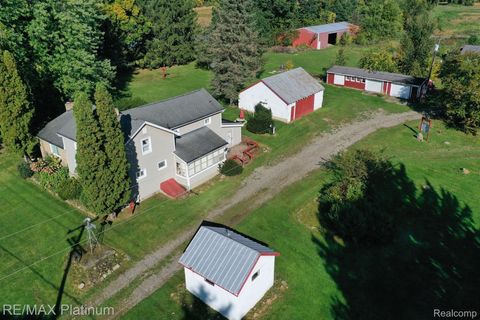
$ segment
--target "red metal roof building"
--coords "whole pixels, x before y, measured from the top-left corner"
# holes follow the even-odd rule
[[[314,49],[322,49],[326,48],[330,45],[335,45],[342,35],[346,32],[350,34],[354,34],[358,31],[359,27],[355,25],[351,24],[347,22],[339,22],[335,23],[321,25],[306,27],[298,29],[298,34],[297,39],[293,40],[292,45],[296,47],[303,45],[307,46]]]

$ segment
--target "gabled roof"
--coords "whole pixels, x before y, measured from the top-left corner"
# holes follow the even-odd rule
[[[200,89],[186,94],[169,99],[124,111],[120,115],[120,122],[122,130],[129,139],[144,123],[148,122],[167,129],[174,129],[209,116],[223,111],[223,107],[204,89]],[[60,135],[70,139],[76,142],[76,125],[72,110],[65,112],[50,122],[38,133],[38,137],[51,143],[63,148],[63,143]]]
[[[176,138],[176,149],[174,152],[176,155],[187,163],[189,163],[222,147],[227,145],[229,143],[205,126],[180,136]]]
[[[468,53],[479,53],[480,55],[480,45],[464,45],[461,50],[461,53],[462,55]]]
[[[317,33],[327,33],[325,32],[331,33],[348,30],[350,28],[351,24],[347,22],[336,22],[338,23],[333,23],[314,26],[305,27],[300,29],[306,29],[312,32]]]
[[[247,238],[232,230],[225,227],[201,226],[181,257],[179,261],[184,267],[188,268],[222,288],[237,296],[240,292],[251,272],[261,255],[279,255],[271,249],[257,242]]]
[[[69,110],[52,120],[42,129],[38,132],[37,136],[41,139],[46,141],[63,149],[64,147],[62,138],[57,134],[65,125],[67,123],[73,119],[73,114],[72,110]]]
[[[324,87],[314,78],[303,69],[300,67],[260,80],[269,88],[279,96],[282,100],[288,104],[290,104],[324,90]]]
[[[423,78],[417,77],[412,76],[386,72],[375,71],[371,71],[364,69],[356,68],[352,67],[338,66],[334,66],[328,70],[327,69],[327,73],[331,73],[343,75],[354,76],[368,79],[385,81],[402,84],[406,84],[419,86],[427,79]]]

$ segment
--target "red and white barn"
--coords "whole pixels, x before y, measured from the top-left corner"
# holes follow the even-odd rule
[[[320,83],[302,68],[298,68],[263,79],[239,93],[239,108],[253,113],[256,105],[260,103],[272,111],[273,118],[288,123],[297,119],[322,107],[324,88]]]
[[[327,83],[382,94],[408,100],[414,100],[420,97],[426,85],[426,78],[422,78],[393,73],[372,71],[358,68],[339,66],[334,66],[327,71]]]
[[[212,226],[202,224],[178,261],[184,268],[186,289],[213,309],[217,311],[229,320],[240,320],[246,315],[274,284],[274,277],[275,257],[280,254],[262,244],[244,236],[226,227],[219,225]]]
[[[331,45],[335,45],[342,35],[346,32],[353,34],[357,32],[359,28],[358,26],[351,24],[347,22],[339,22],[335,23],[313,26],[301,28],[297,30],[298,36],[293,40],[292,45],[296,47],[303,45],[307,46],[314,49],[323,49]]]

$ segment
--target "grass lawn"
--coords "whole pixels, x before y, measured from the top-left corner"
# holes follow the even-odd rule
[[[58,199],[45,192],[34,184],[19,177],[16,167],[20,161],[19,157],[0,153],[0,196],[3,208],[0,214],[0,224],[2,228],[0,232],[0,302],[5,303],[45,303],[54,304],[63,273],[65,259],[68,253],[67,231],[80,225],[85,217],[79,212]],[[73,302],[69,296],[71,292],[67,282],[64,298],[64,302]],[[35,265],[28,267],[32,263],[44,257],[57,253],[61,252]],[[6,276],[26,266],[27,268],[10,277],[2,279]]]
[[[437,22],[438,27],[435,33],[437,35],[447,39],[441,42],[446,42],[447,45],[455,44],[455,39],[460,39],[459,43],[465,43],[469,36],[474,35],[480,36],[480,4],[477,3],[475,6],[447,5],[438,5],[433,10],[433,15]]]
[[[326,171],[318,170],[302,181],[284,190],[269,203],[257,209],[235,228],[240,231],[267,243],[282,254],[276,262],[276,282],[286,281],[288,290],[273,290],[268,295],[276,301],[269,307],[260,304],[261,319],[333,319],[343,313],[351,316],[360,302],[366,306],[390,306],[395,297],[412,297],[426,290],[422,281],[428,282],[438,271],[429,260],[400,272],[396,266],[385,264],[379,256],[388,252],[387,259],[408,259],[417,246],[407,247],[411,252],[401,251],[395,246],[379,249],[366,249],[362,252],[340,254],[332,251],[325,255],[326,241],[318,230],[316,198],[318,191],[328,178]],[[395,163],[403,163],[406,167],[406,172],[420,191],[427,178],[437,192],[442,188],[459,198],[460,206],[469,205],[477,230],[480,225],[480,199],[476,196],[479,191],[478,181],[480,173],[480,139],[444,127],[441,122],[435,121],[430,143],[419,143],[413,137],[413,132],[406,126],[380,130],[352,147],[383,151]],[[183,273],[179,272],[164,286],[125,315],[124,319],[135,319],[140,316],[155,319],[183,319],[186,313],[192,314],[192,297],[183,290]],[[433,253],[437,244],[449,239],[441,231],[456,226],[447,220],[443,221],[432,231],[429,225],[418,224],[417,228],[435,235],[429,247]],[[453,248],[464,254],[475,244],[467,242],[458,244],[455,239],[450,253],[442,251],[442,255],[456,254]],[[418,306],[406,304],[403,308],[407,314]],[[471,172],[468,176],[459,172],[459,167],[467,167]],[[364,315],[358,314],[351,318],[368,319],[367,307]],[[447,283],[445,276],[449,272],[446,268],[441,274],[440,281]],[[345,261],[355,266],[358,260],[360,265],[357,269],[346,266]],[[429,249],[416,258],[421,259],[430,254]],[[431,310],[427,309],[425,316],[416,315],[421,318],[429,318]],[[369,263],[374,263],[366,269],[359,268]],[[363,282],[364,278],[381,280]],[[462,270],[461,263],[453,270]],[[345,309],[333,309],[349,304]],[[416,123],[411,122],[409,127],[414,127]],[[466,259],[465,264],[473,262]]]

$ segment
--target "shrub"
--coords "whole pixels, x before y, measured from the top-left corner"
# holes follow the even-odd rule
[[[478,36],[476,35],[472,35],[468,38],[467,43],[471,45],[475,45],[480,44],[480,40]]]
[[[255,106],[255,112],[253,116],[249,119],[246,126],[248,131],[259,134],[271,132],[273,125],[272,114],[271,110],[266,108],[260,103]]]
[[[82,191],[82,189],[81,185],[77,179],[73,178],[69,178],[65,180],[59,182],[58,196],[62,199],[65,200],[75,199],[79,199]]]
[[[224,165],[220,165],[220,173],[226,176],[233,176],[241,174],[243,171],[243,167],[236,162],[236,161],[229,159],[222,164]]]
[[[25,162],[23,162],[19,164],[17,168],[19,173],[21,177],[25,179],[30,178],[33,174],[34,173],[31,169],[29,164]]]
[[[56,193],[60,191],[62,183],[67,180],[69,179],[68,169],[66,167],[62,167],[62,168],[52,173],[47,172],[43,171],[37,174],[40,185],[44,188],[52,191]]]

